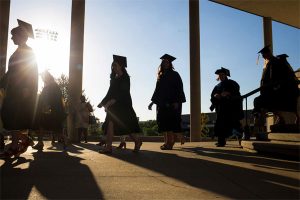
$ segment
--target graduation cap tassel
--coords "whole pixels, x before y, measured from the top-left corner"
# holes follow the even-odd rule
[[[259,53],[256,61],[256,64],[257,66],[259,61],[260,55]]]

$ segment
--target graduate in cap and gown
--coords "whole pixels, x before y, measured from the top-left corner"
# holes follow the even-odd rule
[[[17,133],[12,135],[12,143],[6,153],[7,156],[18,155],[25,149],[20,149],[18,145],[20,141],[17,136],[21,137],[23,143],[33,144],[31,140],[29,143],[29,138],[21,134],[16,134],[32,128],[38,87],[38,69],[33,50],[26,43],[29,37],[34,39],[32,25],[18,19],[18,27],[12,29],[11,31],[13,43],[19,47],[16,50],[11,56],[8,63],[8,70],[1,81],[1,88],[4,88],[5,96],[1,112],[4,128],[10,131],[16,131]]]
[[[102,127],[106,135],[106,146],[98,152],[103,153],[112,153],[112,140],[114,135],[129,135],[135,144],[133,152],[139,152],[142,142],[136,133],[138,133],[141,131],[138,123],[138,119],[134,110],[132,106],[132,99],[130,93],[130,78],[128,74],[126,69],[127,65],[127,59],[123,56],[113,55],[113,61],[111,67],[110,82],[110,86],[108,91],[106,95],[103,99],[98,106],[100,108],[104,107],[106,112],[106,116],[105,121]]]
[[[297,98],[299,95],[299,90],[297,84],[297,79],[293,70],[289,64],[286,58],[289,57],[285,54],[279,55],[275,57],[272,53],[269,44],[262,49],[258,53],[262,54],[265,61],[265,65],[263,70],[260,87],[261,85],[260,95],[254,99],[254,107],[253,114],[258,118],[264,118],[265,112],[273,112],[277,118],[275,123],[280,124],[285,124],[283,117],[280,115],[280,111],[297,113]],[[263,120],[255,120],[257,121],[261,121],[261,127],[264,123]]]
[[[211,100],[210,98],[212,104],[210,108],[211,111],[215,110],[217,115],[216,124],[215,122],[214,131],[215,135],[218,137],[218,141],[216,144],[217,147],[222,147],[226,145],[226,138],[233,135],[234,131],[239,132],[241,137],[241,126],[240,121],[243,117],[242,100],[240,93],[240,86],[236,81],[228,79],[228,76],[230,76],[230,71],[227,69],[222,67],[215,72],[218,76],[217,80],[220,81],[214,88],[211,94]]]
[[[45,132],[51,132],[53,136],[58,135],[63,144],[63,148],[66,149],[66,138],[63,132],[63,128],[64,122],[67,116],[65,110],[62,92],[59,86],[52,75],[49,71],[45,70],[41,75],[42,79],[44,83],[44,86],[38,100],[37,105],[35,121],[35,127],[38,131],[38,142],[33,148],[42,151],[44,146],[43,140],[43,136]],[[52,144],[54,141],[52,138]]]
[[[156,85],[154,92],[151,99],[151,103],[149,104],[148,109],[151,110],[153,104],[156,104],[157,112],[156,118],[158,126],[158,131],[164,134],[164,144],[160,148],[163,150],[171,150],[178,136],[182,136],[181,133],[181,123],[182,103],[186,102],[185,94],[184,93],[182,80],[178,72],[175,71],[172,63],[176,58],[168,54],[164,54],[160,59],[162,60],[158,73]]]

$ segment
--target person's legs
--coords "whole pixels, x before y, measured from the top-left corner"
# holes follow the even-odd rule
[[[43,150],[44,144],[43,143],[43,139],[44,131],[43,130],[39,130],[38,133],[38,143],[31,148],[38,150]]]
[[[55,143],[55,140],[56,138],[54,133],[51,133],[51,138],[52,136],[51,141],[51,142],[52,147]]]
[[[1,152],[4,151],[5,144],[4,141],[4,136],[1,132],[0,134],[0,150]]]
[[[137,134],[130,134],[129,136],[131,137],[135,144],[133,152],[138,152],[140,149],[142,145],[142,141],[141,140]]]
[[[121,136],[120,139],[120,143],[118,147],[116,148],[121,149],[123,148],[126,149],[126,136]]]
[[[177,139],[180,141],[181,145],[182,145],[186,142],[186,138],[185,137],[183,134],[184,133],[175,133]]]
[[[162,150],[170,150],[172,149],[175,142],[175,137],[173,132],[166,132],[165,135],[165,143],[159,148]]]
[[[114,132],[114,126],[112,121],[110,121],[109,120],[107,129],[106,142],[106,147],[105,145],[104,149],[100,150],[99,153],[105,153],[103,154],[112,153],[112,143]]]
[[[169,134],[168,144],[171,149],[172,149],[176,141],[177,137],[177,135],[175,133],[171,132],[167,133]]]
[[[62,143],[64,151],[65,149],[66,151],[67,143],[67,135],[64,134],[63,130],[59,130],[61,131],[58,131],[57,136],[58,134],[58,140]]]
[[[223,136],[218,136],[218,143],[215,145],[218,147],[224,147],[226,144],[226,138]]]
[[[77,130],[78,136],[78,143],[82,142],[81,141],[82,133],[82,128],[78,128]]]
[[[83,131],[82,131],[85,143],[87,143],[87,135],[88,131],[87,133],[87,128],[83,128]]]

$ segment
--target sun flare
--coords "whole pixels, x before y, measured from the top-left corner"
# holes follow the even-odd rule
[[[69,57],[68,46],[62,42],[58,41],[50,40],[43,38],[35,38],[37,39],[33,40],[30,46],[33,48],[35,54],[38,67],[39,74],[45,70],[47,70],[56,78],[57,78],[62,74],[68,75],[68,63]],[[39,78],[39,91],[43,88],[43,83],[40,77]]]

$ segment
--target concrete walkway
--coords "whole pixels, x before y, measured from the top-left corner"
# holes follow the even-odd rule
[[[0,160],[1,194],[0,199],[113,199],[126,199],[130,200],[155,199],[178,199],[182,200],[197,199],[300,199],[300,161],[290,161],[262,156],[243,150],[234,142],[230,142],[226,147],[216,148],[212,142],[187,143],[183,146],[177,145],[174,150],[163,151],[159,149],[160,143],[145,142],[140,153],[132,153],[133,143],[128,143],[128,150],[115,150],[112,155],[102,155],[96,151],[100,148],[93,143],[72,145],[64,152],[59,144],[52,147],[50,142],[46,142],[46,148],[42,153],[30,148],[18,159]]]

